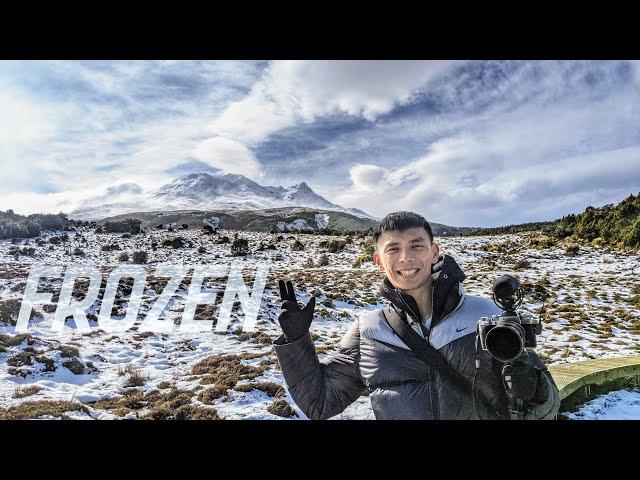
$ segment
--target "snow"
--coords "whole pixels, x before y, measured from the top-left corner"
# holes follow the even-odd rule
[[[219,217],[215,216],[211,216],[213,217],[203,219],[203,224],[211,227],[212,228],[218,228],[219,224]]]
[[[564,413],[568,418],[574,420],[640,420],[640,389],[627,389],[607,393],[607,394],[599,396],[583,405],[576,412]]]
[[[158,210],[169,211],[194,209],[203,210],[241,210],[274,208],[300,206],[345,212],[362,218],[375,218],[360,210],[342,207],[327,200],[313,191],[306,182],[287,187],[263,186],[242,175],[236,174],[191,173],[178,178],[154,191],[146,191],[134,184],[126,184],[109,188],[102,194],[85,199],[82,207],[70,212],[70,218],[82,220],[95,220],[120,214]]]
[[[319,229],[323,229],[328,228],[329,220],[329,214],[317,213],[316,212],[315,217],[316,224]]]
[[[242,365],[267,364],[259,377],[242,381],[212,404],[221,418],[280,419],[266,410],[274,400],[261,390],[236,391],[237,386],[262,382],[284,383],[272,346],[240,338],[234,331],[242,325],[243,312],[234,307],[229,333],[180,334],[176,333],[143,336],[133,330],[118,334],[101,333],[96,320],[90,320],[91,334],[79,334],[70,321],[60,336],[50,332],[51,314],[36,306],[29,339],[0,351],[0,410],[35,400],[57,400],[81,402],[90,409],[89,418],[124,418],[129,412],[117,415],[107,409],[91,408],[91,402],[117,398],[132,390],[123,371],[132,368],[144,378],[144,385],[133,388],[148,394],[165,382],[192,391],[195,406],[201,381],[189,373],[195,364],[212,355],[256,355],[253,359],[242,359]],[[239,261],[245,268],[247,285],[258,263],[270,262],[271,270],[258,317],[258,331],[274,338],[281,334],[277,320],[280,302],[276,278],[292,279],[300,302],[307,302],[312,292],[316,295],[316,313],[311,329],[320,359],[330,352],[359,314],[384,305],[377,293],[381,277],[371,263],[352,269],[363,239],[356,236],[340,253],[328,253],[329,265],[322,267],[304,267],[309,260],[316,261],[322,250],[318,243],[338,236],[314,235],[295,231],[279,242],[275,233],[239,232],[249,242],[251,253],[245,257],[231,257],[230,245],[213,243],[218,236],[205,234],[199,229],[181,230],[178,234],[193,243],[193,247],[150,249],[152,240],[159,244],[178,233],[155,230],[125,238],[117,234],[97,234],[87,226],[70,233],[67,246],[36,243],[63,232],[44,232],[40,238],[21,242],[36,249],[35,256],[8,256],[11,241],[0,241],[0,302],[21,298],[30,266],[35,264],[68,265],[80,262],[98,267],[105,278],[119,264],[119,253],[147,249],[149,256],[146,284],[138,324],[159,296],[151,283],[156,265],[165,263],[190,265],[201,264],[229,265]],[[537,350],[548,365],[593,358],[639,354],[640,312],[630,300],[640,286],[631,272],[637,261],[637,255],[584,246],[576,257],[565,256],[563,248],[539,250],[525,246],[528,235],[502,235],[489,237],[449,237],[437,239],[443,252],[453,255],[468,276],[464,283],[467,294],[489,296],[492,280],[507,272],[533,283],[549,280],[548,290],[552,295]],[[54,364],[54,371],[45,371],[44,363],[35,361],[31,366],[11,367],[8,360],[29,347]],[[188,282],[177,290],[163,316],[168,322],[179,323],[188,292]],[[362,397],[334,419],[373,419],[369,397]],[[86,366],[84,373],[77,376],[62,364],[70,359],[61,355],[61,346],[74,345],[79,351],[77,359]],[[38,291],[59,292],[62,279],[42,278]],[[527,297],[522,310],[538,316],[543,302]],[[40,386],[40,392],[21,398],[13,398],[17,387]],[[123,318],[127,295],[116,301],[114,319]],[[0,322],[0,333],[15,334],[13,325]],[[514,271],[516,261],[527,258],[532,266]],[[80,258],[64,253],[81,247],[87,255]],[[100,246],[117,243],[122,251],[102,251]],[[225,278],[212,281],[211,286],[224,290]],[[304,244],[304,250],[291,250],[296,239]],[[101,303],[99,299],[88,311],[98,314]],[[508,239],[512,244],[507,253],[499,251]],[[260,242],[277,248],[257,251]],[[220,229],[219,234],[232,238],[235,232]],[[289,396],[283,398],[304,418]],[[83,418],[75,409],[74,417]],[[607,407],[605,413],[617,411]]]
[[[305,219],[297,219],[292,222],[288,223],[283,221],[277,222],[277,228],[279,231],[288,230],[300,231],[305,230],[313,230],[313,227],[309,226]]]

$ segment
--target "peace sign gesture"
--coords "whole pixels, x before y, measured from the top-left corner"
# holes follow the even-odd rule
[[[279,323],[283,331],[285,338],[288,342],[293,342],[307,333],[313,318],[313,313],[315,306],[315,297],[312,296],[304,308],[301,308],[297,301],[294,289],[291,281],[284,282],[280,278],[279,286],[282,303],[282,311],[278,318]]]

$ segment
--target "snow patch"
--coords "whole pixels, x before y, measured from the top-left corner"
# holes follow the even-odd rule
[[[305,219],[297,219],[292,222],[288,223],[281,221],[277,223],[277,228],[279,231],[288,230],[295,230],[299,231],[306,230],[313,230],[313,227],[309,226]]]
[[[317,226],[319,229],[323,229],[328,228],[329,219],[329,215],[328,214],[320,213],[316,213],[315,215],[315,219]]]
[[[219,217],[215,216],[211,216],[213,217],[203,219],[203,224],[211,227],[212,228],[218,228],[219,224]]]
[[[565,414],[569,419],[578,420],[636,420],[640,419],[640,390],[620,390],[600,396],[581,406],[578,411]]]

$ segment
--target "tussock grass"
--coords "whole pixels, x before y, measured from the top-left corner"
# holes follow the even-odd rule
[[[18,384],[15,388],[13,392],[12,398],[17,399],[23,398],[34,395],[39,393],[43,388],[37,385],[32,385],[24,387]]]
[[[286,392],[283,386],[277,383],[273,382],[260,382],[253,384],[245,384],[237,386],[235,390],[239,392],[249,392],[255,390],[264,391],[269,397],[280,397],[285,396]]]
[[[81,411],[88,414],[90,409],[78,402],[62,401],[34,401],[32,402],[25,402],[18,405],[4,410],[0,410],[0,420],[35,419],[47,415],[64,419],[68,418],[65,413],[71,411]]]
[[[286,400],[278,398],[267,408],[268,412],[274,415],[287,418],[295,417],[296,413]]]

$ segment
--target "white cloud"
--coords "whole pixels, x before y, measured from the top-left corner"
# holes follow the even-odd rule
[[[212,166],[221,170],[225,173],[234,173],[244,175],[255,180],[262,176],[261,166],[247,147],[240,143],[223,137],[214,137],[199,143],[193,151],[192,155],[196,158]]]
[[[254,143],[262,140],[272,133],[299,122],[310,122],[319,117],[342,113],[354,116],[361,116],[370,121],[392,110],[395,106],[408,102],[411,97],[431,79],[451,66],[455,62],[441,61],[273,61],[246,98],[231,104],[212,124],[213,132],[244,142]]]
[[[607,79],[595,90],[564,93],[560,85],[555,86],[556,99],[545,92],[542,98],[532,97],[528,101],[494,105],[488,110],[460,119],[443,116],[430,121],[442,120],[446,134],[432,144],[423,156],[398,163],[393,167],[354,165],[350,171],[351,187],[341,193],[336,189],[331,200],[345,206],[355,206],[381,216],[391,211],[407,209],[414,210],[437,222],[455,225],[497,225],[557,218],[565,214],[582,211],[588,203],[597,204],[616,202],[640,189],[640,149],[637,126],[640,121],[636,93]],[[398,125],[386,125],[371,135],[397,136],[400,127],[405,134],[413,128],[412,135],[418,136],[423,125],[409,126],[401,119]],[[518,85],[521,97],[529,97],[536,88],[532,79],[522,79]],[[389,189],[390,179],[396,179],[395,186]],[[563,77],[556,72],[554,78]]]
[[[364,164],[357,164],[349,170],[349,175],[353,184],[354,188],[364,191],[373,191],[377,189],[386,189],[389,185],[387,168],[385,169],[376,165]]]

